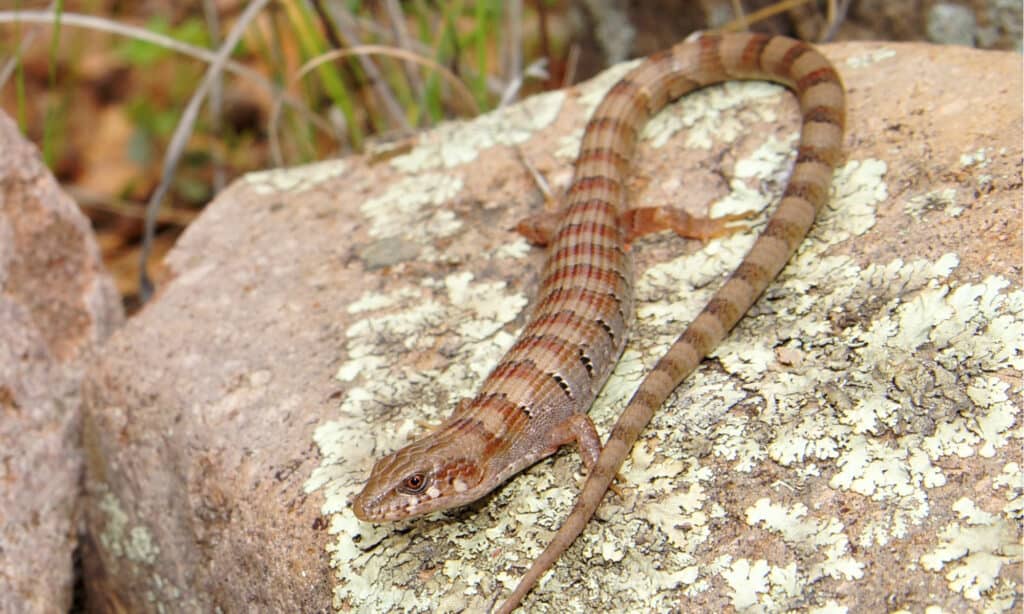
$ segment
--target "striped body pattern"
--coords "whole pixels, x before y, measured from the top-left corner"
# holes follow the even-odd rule
[[[472,502],[566,443],[577,443],[589,474],[573,512],[500,610],[510,612],[580,533],[596,509],[637,437],[666,398],[742,317],[799,246],[827,197],[833,168],[840,161],[845,109],[842,83],[829,61],[807,44],[787,38],[750,34],[705,34],[649,57],[610,89],[586,127],[564,209],[549,242],[549,250],[533,312],[519,339],[486,379],[476,397],[461,403],[445,423],[422,439],[378,461],[352,508],[361,520],[392,521]],[[603,449],[587,411],[621,354],[633,315],[633,274],[626,243],[636,233],[627,228],[626,177],[636,143],[644,123],[673,99],[706,85],[737,79],[771,80],[791,88],[798,97],[803,120],[797,160],[779,206],[743,261],[647,376],[620,417]]]

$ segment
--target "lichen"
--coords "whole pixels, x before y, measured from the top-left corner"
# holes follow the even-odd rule
[[[845,62],[846,66],[852,69],[858,69],[867,67],[871,65],[896,56],[895,50],[883,47],[876,49],[864,54],[849,57]]]
[[[965,460],[987,460],[1004,453],[1021,431],[1016,407],[1022,390],[1006,371],[1024,368],[1019,342],[1024,330],[1024,292],[996,274],[962,282],[955,252],[930,261],[907,257],[864,264],[841,248],[875,231],[876,208],[888,198],[884,161],[853,158],[835,173],[831,199],[806,242],[764,298],[656,415],[622,471],[631,496],[607,499],[598,513],[604,522],[592,523],[532,597],[560,605],[581,592],[636,610],[677,607],[680,590],[690,598],[725,586],[736,609],[811,606],[822,612],[845,611],[842,601],[802,601],[819,582],[857,582],[864,576],[869,553],[851,554],[852,547],[904,544],[931,520],[937,492]],[[525,472],[455,522],[418,521],[410,531],[359,523],[347,507],[378,454],[399,447],[422,429],[415,421],[443,419],[461,396],[468,396],[514,338],[507,328],[527,301],[500,282],[461,272],[385,292],[368,292],[348,310],[356,318],[346,332],[346,360],[337,374],[348,385],[335,419],[318,427],[315,438],[324,460],[305,485],[308,492],[322,490],[333,539],[329,548],[336,573],[335,606],[359,611],[455,609],[455,604],[480,606],[519,580],[511,565],[527,565],[565,517],[579,489],[565,476],[579,467],[575,455],[564,455]],[[648,267],[637,278],[638,310],[632,340],[590,414],[604,433],[648,370],[751,246],[754,231],[714,241],[703,250]],[[1018,584],[996,575],[1018,556],[1021,497],[1019,465],[1005,462],[992,487],[1005,492],[1006,506],[986,524],[956,523],[945,528],[922,573],[945,573],[952,592],[999,610]],[[749,500],[743,521],[782,545],[772,558],[751,559],[720,554],[710,565],[697,554],[714,546],[714,525],[733,516],[715,497],[730,472],[749,476],[768,462],[785,473],[785,486],[798,495],[810,487],[859,500],[864,514],[852,532],[831,508],[811,509],[803,502],[777,503],[774,496]],[[760,193],[766,185],[777,195],[791,158],[793,135],[770,141],[736,162],[732,193],[716,211],[763,211],[774,198]],[[429,221],[439,198],[402,202],[420,175],[364,210],[378,235],[401,233],[410,214]],[[704,92],[706,105],[731,107],[750,99],[746,84]],[[735,117],[721,113],[697,133],[723,129],[728,139]],[[521,259],[526,246],[493,250],[489,255]],[[451,196],[444,179],[424,174],[438,192]],[[663,119],[662,131],[688,125],[679,117]],[[928,202],[924,194],[902,210],[911,214]],[[457,219],[431,228],[454,233]],[[690,117],[685,105],[662,113]],[[420,357],[423,364],[394,358],[398,355]],[[776,96],[772,87],[751,92]],[[973,536],[985,541],[970,551]]]
[[[141,525],[129,526],[129,520],[128,516],[113,493],[107,491],[100,500],[99,509],[107,516],[103,531],[100,535],[100,542],[106,550],[116,557],[124,557],[135,563],[152,565],[160,551],[149,529]]]
[[[1001,568],[1009,563],[1022,561],[1019,526],[1011,520],[978,509],[973,501],[967,498],[961,498],[953,504],[952,509],[964,522],[950,522],[938,533],[940,543],[919,560],[925,569],[936,572],[944,571],[950,590],[958,592],[970,601],[983,601],[982,609],[988,611],[1002,611],[1013,602],[1011,598],[1007,603],[1005,590],[998,590],[1001,582],[998,574]]]
[[[318,426],[314,437],[324,459],[304,485],[308,493],[322,488],[325,502],[321,512],[330,517],[329,532],[339,537],[329,546],[333,566],[345,580],[335,588],[335,604],[356,604],[365,611],[380,611],[395,607],[414,608],[438,607],[428,593],[418,595],[405,590],[384,588],[373,578],[399,573],[415,574],[419,561],[404,557],[386,562],[369,550],[384,539],[393,537],[389,527],[376,527],[356,521],[347,504],[365,479],[377,450],[398,448],[422,430],[415,420],[440,420],[448,415],[458,399],[446,395],[449,390],[471,391],[514,340],[503,328],[524,309],[526,297],[507,291],[504,281],[479,282],[469,272],[458,272],[424,284],[420,289],[400,288],[388,293],[368,293],[350,306],[350,312],[362,315],[346,330],[348,360],[338,368],[338,379],[354,383],[340,405],[338,418]],[[433,368],[387,359],[398,344],[411,354],[431,351],[443,343],[451,350],[450,362]],[[378,424],[391,424],[367,438],[365,425],[369,416]],[[462,542],[465,551],[481,551],[488,546],[484,540]],[[449,346],[451,334],[458,334],[462,341],[458,346]],[[476,590],[475,580],[466,590]]]
[[[480,151],[498,145],[517,145],[525,142],[534,134],[550,125],[557,117],[565,98],[565,92],[557,91],[531,97],[517,105],[496,110],[478,117],[470,122],[448,122],[421,136],[416,146],[407,154],[398,156],[391,160],[391,165],[403,173],[420,173],[430,170],[453,168],[474,160]]]
[[[132,565],[134,573],[142,575],[147,589],[145,594],[148,601],[154,604],[158,611],[180,611],[183,606],[180,600],[182,592],[176,585],[152,570],[157,563],[161,550],[149,528],[141,524],[133,524],[129,516],[114,493],[105,488],[97,507],[105,516],[104,528],[99,537],[100,544],[105,551],[116,558],[122,558]],[[196,609],[197,604],[190,602],[185,609]],[[168,603],[175,604],[168,609]]]
[[[257,194],[271,194],[277,192],[299,192],[311,189],[326,181],[342,175],[346,167],[345,163],[340,160],[326,160],[297,167],[273,169],[265,171],[247,173],[243,178]]]
[[[462,225],[450,208],[441,206],[455,198],[463,188],[463,182],[459,177],[447,174],[423,173],[397,181],[387,187],[382,193],[367,200],[359,208],[369,223],[368,234],[377,240],[398,238],[418,245],[418,258],[424,261],[435,261],[440,257],[436,245],[438,239],[448,237],[458,232]]]

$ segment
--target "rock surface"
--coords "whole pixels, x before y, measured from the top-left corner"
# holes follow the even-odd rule
[[[577,492],[578,458],[568,450],[518,476],[493,496],[448,516],[381,528],[357,522],[348,506],[376,458],[420,432],[417,421],[442,419],[479,382],[515,337],[544,257],[510,232],[516,221],[543,204],[515,150],[564,187],[585,119],[625,67],[619,66],[575,90],[546,94],[505,110],[424,134],[410,152],[387,160],[356,158],[246,176],[211,204],[168,258],[176,277],[149,307],[114,336],[90,376],[85,433],[92,605],[134,611],[480,611],[509,588],[563,519]],[[1000,610],[1010,608],[1020,591],[1021,489],[1020,416],[1024,292],[1021,288],[1021,64],[1017,55],[921,45],[848,44],[825,47],[849,88],[848,157],[836,177],[834,199],[797,258],[722,347],[679,391],[646,431],[625,469],[625,498],[608,497],[595,520],[527,603],[531,611],[784,610]],[[692,95],[653,119],[636,163],[635,203],[679,203],[697,213],[718,199],[715,213],[768,208],[782,189],[797,131],[795,102],[776,85],[729,84]],[[740,258],[754,235],[747,233],[701,247],[664,235],[636,245],[640,313],[630,346],[591,415],[606,430],[645,371]]]
[[[105,271],[88,221],[60,188],[39,157],[37,150],[20,135],[15,123],[0,114],[0,347],[0,612],[66,612],[72,601],[72,553],[76,545],[77,510],[82,464],[79,430],[81,422],[81,381],[92,347],[107,337],[123,318],[119,297]]]

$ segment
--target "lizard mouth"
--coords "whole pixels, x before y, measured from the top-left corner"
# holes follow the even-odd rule
[[[418,499],[405,498],[401,500],[388,502],[382,501],[378,498],[364,496],[365,493],[360,493],[352,503],[352,508],[355,515],[361,521],[374,523],[391,522],[405,519],[420,514],[411,512],[423,503]]]

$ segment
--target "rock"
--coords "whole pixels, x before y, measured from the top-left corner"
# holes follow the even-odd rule
[[[94,347],[109,335],[124,317],[112,280],[105,274],[89,222],[62,191],[39,157],[37,150],[21,136],[14,122],[0,114],[0,345],[0,612],[65,612],[71,605],[73,576],[72,555],[77,543],[77,510],[82,464],[79,430],[81,422],[81,384],[84,368]]]
[[[973,46],[977,35],[977,25],[973,12],[967,7],[950,3],[940,3],[933,5],[928,11],[926,19],[926,32],[929,40],[943,44],[954,44],[966,46]]]
[[[89,376],[86,430],[90,600],[132,611],[432,611],[483,610],[495,595],[504,595],[561,522],[577,493],[578,458],[570,449],[514,478],[490,498],[444,517],[378,527],[357,522],[348,506],[376,458],[421,431],[420,420],[440,420],[473,389],[514,340],[544,257],[511,232],[516,221],[544,205],[514,148],[564,188],[585,119],[626,66],[618,66],[575,90],[540,95],[513,107],[425,133],[409,153],[378,163],[362,157],[249,175],[224,192],[185,233],[167,262],[175,277],[146,309],[113,336]],[[727,609],[996,610],[1009,608],[1020,591],[1021,464],[1019,406],[1024,297],[1021,287],[1021,67],[1017,55],[916,44],[847,44],[825,47],[849,87],[848,155],[835,180],[833,200],[798,256],[738,328],[653,420],[625,468],[625,499],[609,496],[592,524],[527,601],[528,610],[707,611]],[[713,88],[689,96],[651,121],[636,164],[635,203],[679,203],[698,213],[720,198],[716,213],[767,207],[777,199],[792,158],[798,122],[793,99],[777,86],[749,82]],[[639,318],[625,356],[591,413],[604,433],[650,365],[741,257],[754,235],[746,233],[701,246],[664,235],[636,244]]]

